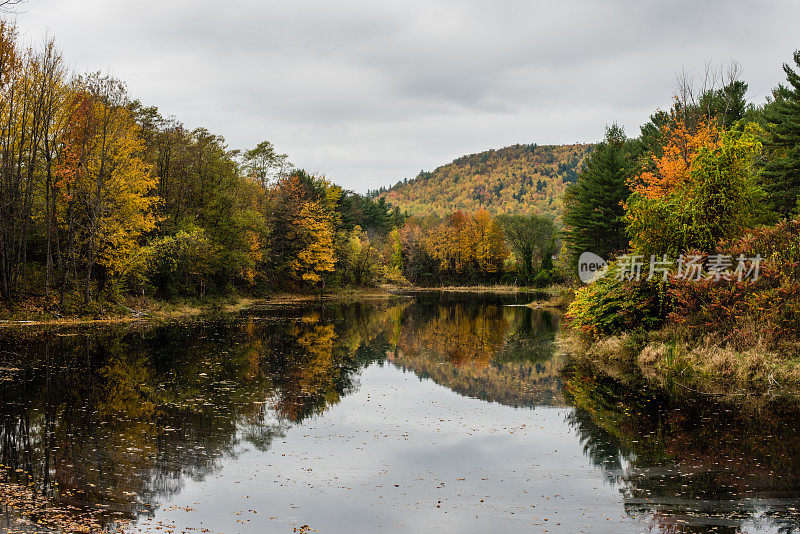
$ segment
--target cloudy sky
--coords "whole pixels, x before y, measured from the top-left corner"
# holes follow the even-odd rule
[[[680,71],[700,73],[709,61],[737,60],[750,87],[749,98],[759,103],[783,77],[780,67],[800,45],[800,1],[781,1],[578,1],[354,0],[224,0],[27,0],[16,17],[24,39],[38,43],[46,33],[55,37],[69,63],[77,70],[105,70],[127,81],[131,95],[183,121],[189,127],[203,126],[225,137],[232,148],[248,148],[268,138],[298,166],[322,173],[343,186],[362,192],[431,169],[464,154],[520,143],[546,144],[595,141],[602,137],[605,125],[617,120],[633,135],[656,107],[667,107]]]

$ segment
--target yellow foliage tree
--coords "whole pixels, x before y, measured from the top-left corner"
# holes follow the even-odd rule
[[[290,263],[290,269],[293,276],[304,281],[317,283],[323,280],[323,276],[334,271],[336,260],[334,250],[334,228],[331,216],[319,201],[309,201],[301,205],[294,225],[293,236],[301,245],[300,250]]]
[[[156,220],[153,210],[157,198],[151,194],[157,185],[151,169],[140,157],[143,149],[137,126],[124,104],[124,92],[113,79],[96,77],[86,81],[84,87],[73,95],[72,110],[66,130],[62,161],[57,170],[58,186],[63,200],[60,221],[76,237],[70,244],[69,254],[74,257],[81,256],[86,267],[85,300],[89,302],[93,265],[100,265],[111,275],[121,273],[128,259],[134,256],[142,233],[154,228]]]

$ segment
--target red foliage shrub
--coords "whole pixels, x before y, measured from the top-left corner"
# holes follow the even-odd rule
[[[740,256],[750,257],[761,256],[760,272],[756,281],[748,278],[727,280],[704,279],[699,281],[678,279],[672,279],[670,293],[674,303],[669,319],[672,323],[684,325],[690,333],[699,336],[711,334],[738,347],[751,347],[760,343],[777,350],[792,350],[800,340],[800,217],[773,226],[757,228],[741,239],[721,245],[717,252],[736,258]]]

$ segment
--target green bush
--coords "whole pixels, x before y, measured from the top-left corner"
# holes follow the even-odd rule
[[[566,316],[573,326],[591,337],[616,334],[637,329],[654,329],[661,325],[665,317],[664,290],[661,283],[642,281],[636,282],[619,280],[611,273],[588,285],[575,291],[575,299],[569,306]]]
[[[553,283],[554,279],[554,271],[551,267],[551,269],[540,269],[533,278],[531,283],[535,287],[544,287]]]
[[[178,296],[203,296],[207,291],[215,289],[216,274],[223,269],[219,247],[212,242],[201,228],[189,231],[179,231],[176,235],[163,237],[151,243],[143,249],[134,267],[126,278],[128,287],[132,289],[138,288],[141,292],[151,292],[162,298],[172,298]]]

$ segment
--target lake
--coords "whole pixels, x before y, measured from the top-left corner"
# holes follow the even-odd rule
[[[99,328],[40,328],[0,332],[0,499],[0,531],[48,532],[46,513],[35,516],[43,526],[35,528],[19,517],[15,488],[25,487],[46,500],[53,513],[79,524],[137,532],[425,532],[800,532],[800,417],[780,409],[741,410],[699,394],[667,395],[643,385],[631,387],[581,371],[559,347],[560,315],[519,306],[531,297],[428,294],[359,304],[255,308],[243,314],[151,325],[141,323]]]

